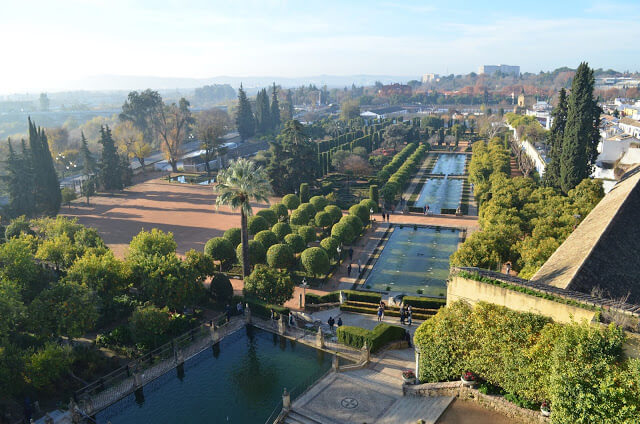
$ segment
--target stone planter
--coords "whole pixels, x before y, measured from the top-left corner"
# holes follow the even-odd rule
[[[403,376],[403,383],[407,385],[414,385],[416,383],[416,379],[415,377],[407,378]]]
[[[462,376],[461,378],[461,382],[462,382],[464,386],[472,388],[476,385],[477,382],[474,380],[465,380]]]

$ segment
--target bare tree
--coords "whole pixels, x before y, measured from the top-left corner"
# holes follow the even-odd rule
[[[207,174],[209,177],[211,172],[209,163],[217,156],[221,162],[222,156],[226,153],[226,149],[223,145],[224,141],[223,137],[226,135],[230,128],[230,119],[228,114],[221,109],[213,108],[199,113],[196,119],[196,134],[201,144],[201,148],[206,152],[202,155],[205,162]]]
[[[181,98],[178,105],[174,103],[170,105],[164,105],[161,109],[155,121],[155,125],[158,133],[160,135],[162,147],[166,158],[171,166],[173,171],[177,173],[177,164],[181,151],[181,146],[188,134],[190,127],[194,122],[194,120],[189,109],[190,104],[185,98]]]

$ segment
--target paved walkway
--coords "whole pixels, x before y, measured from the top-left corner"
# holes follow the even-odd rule
[[[342,311],[338,308],[315,312],[310,315],[313,320],[317,320],[325,324],[326,324],[330,316],[334,318],[337,322],[338,317],[342,318],[343,325],[355,326],[371,330],[379,323],[376,315],[347,312]],[[409,331],[412,337],[415,331],[423,321],[414,319],[411,326],[406,325],[402,326]],[[399,317],[393,317],[385,316],[383,322],[394,325],[401,326]]]

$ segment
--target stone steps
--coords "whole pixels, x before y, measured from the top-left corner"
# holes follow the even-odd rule
[[[322,424],[322,423],[301,413],[294,410],[291,410],[285,418],[284,421],[285,424]]]
[[[434,424],[453,400],[453,397],[403,397],[394,403],[381,418],[376,421],[376,424],[412,424],[421,419],[427,424]]]

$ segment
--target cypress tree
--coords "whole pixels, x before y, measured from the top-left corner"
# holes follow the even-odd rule
[[[86,176],[92,175],[95,171],[95,161],[91,154],[91,153],[88,147],[88,142],[83,132],[81,132],[81,138],[80,157],[82,161],[83,165],[83,174]]]
[[[39,215],[55,216],[59,211],[61,203],[61,193],[58,179],[44,130],[36,127],[34,123],[28,117],[29,137],[29,154],[27,155],[26,145],[22,154],[28,156],[27,161],[30,162],[30,170],[33,177],[34,214]]]
[[[110,128],[105,126],[100,129],[101,138],[100,143],[103,145],[101,161],[99,168],[99,177],[100,183],[105,190],[119,190],[123,187],[122,182],[122,178],[121,161],[118,155],[116,147],[112,137]]]
[[[590,175],[594,163],[597,156],[597,146],[599,139],[599,134],[598,130],[600,111],[596,101],[593,97],[594,81],[593,71],[589,68],[587,63],[583,61],[578,68],[572,83],[571,93],[568,98],[567,119],[564,133],[561,156],[560,171],[560,187],[566,193]]]
[[[261,89],[258,93],[256,97],[256,120],[257,132],[263,134],[270,132],[272,128],[268,95],[265,89]]]
[[[6,164],[6,176],[3,178],[6,182],[8,198],[9,198],[8,212],[11,217],[15,217],[23,215],[32,216],[34,211],[32,175],[28,172],[29,166],[27,159],[28,152],[25,151],[26,147],[23,140],[23,154],[21,155],[14,151],[10,138],[8,141],[9,155]]]
[[[566,91],[563,87],[559,93],[558,103],[552,113],[553,123],[550,131],[548,134],[548,142],[550,149],[549,155],[550,161],[546,167],[544,178],[545,185],[551,187],[560,188],[560,168],[562,147],[567,117],[567,102]]]
[[[280,107],[277,92],[277,88],[274,81],[272,91],[271,111],[270,112],[272,128],[274,131],[278,130],[281,124],[280,111]]]
[[[241,83],[241,85],[238,91],[238,107],[236,115],[236,122],[239,134],[243,141],[254,135],[256,126],[253,114],[251,110],[251,106],[248,99]]]

